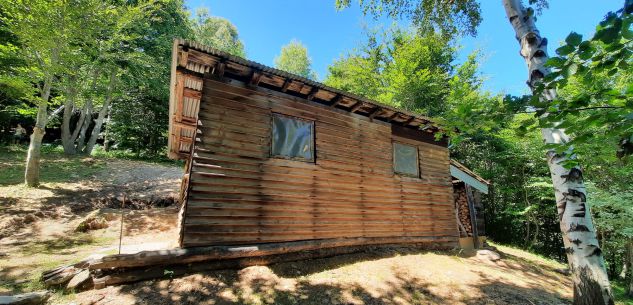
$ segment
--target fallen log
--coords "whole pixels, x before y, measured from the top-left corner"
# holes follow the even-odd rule
[[[144,251],[134,254],[122,254],[106,256],[90,261],[88,268],[91,270],[115,268],[145,267],[155,265],[182,264],[206,261],[271,255],[316,250],[326,248],[333,248],[363,245],[444,242],[456,242],[456,237],[409,237],[387,238],[347,238],[315,240],[236,246],[214,246],[170,249],[166,250]]]
[[[99,289],[108,286],[128,283],[152,279],[165,279],[183,275],[188,273],[192,273],[212,270],[235,269],[258,265],[267,265],[284,262],[300,261],[301,260],[321,258],[372,250],[379,247],[382,248],[386,247],[407,248],[401,244],[385,244],[369,246],[365,245],[360,246],[329,248],[324,248],[306,251],[255,257],[247,257],[183,264],[162,265],[143,268],[131,268],[118,271],[110,271],[110,274],[99,277],[93,279],[94,288]],[[423,245],[425,249],[446,249],[439,244],[429,247],[429,242],[426,243],[418,243],[408,244],[408,247]]]

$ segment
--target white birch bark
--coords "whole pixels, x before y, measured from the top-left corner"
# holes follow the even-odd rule
[[[552,150],[546,153],[553,184],[562,234],[568,261],[572,274],[574,297],[574,304],[578,305],[585,304],[610,304],[614,303],[601,249],[598,242],[589,207],[586,201],[586,190],[583,180],[583,174],[580,166],[568,169],[562,165],[564,161],[574,157],[572,151],[563,154],[559,154]],[[502,0],[508,18],[515,32],[520,45],[520,55],[525,59],[528,69],[528,85],[534,90],[535,86],[551,71],[544,65],[548,59],[547,50],[547,40],[540,36],[533,17],[523,6],[521,0]],[[555,128],[543,128],[541,132],[545,143],[561,144],[569,140],[564,130]],[[545,91],[541,98],[552,101],[556,96],[556,90]]]

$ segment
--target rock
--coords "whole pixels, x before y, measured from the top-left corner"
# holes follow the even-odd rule
[[[10,296],[0,296],[0,305],[35,305],[44,304],[51,296],[50,292],[43,290],[44,291],[39,291],[28,293]]]
[[[491,250],[483,249],[481,250],[477,250],[476,256],[478,259],[490,261],[495,262],[501,260],[501,255],[497,252]]]
[[[68,283],[66,287],[68,289],[76,289],[81,288],[88,283],[91,278],[90,275],[89,270],[86,269],[76,274]]]
[[[92,212],[76,227],[75,231],[80,232],[86,232],[90,230],[96,230],[106,228],[108,227],[108,220],[100,214],[98,210]]]

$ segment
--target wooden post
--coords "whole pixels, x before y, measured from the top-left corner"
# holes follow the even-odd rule
[[[125,194],[123,194],[122,202],[121,207],[121,217],[119,243],[118,255],[119,254],[121,254],[122,240],[123,231],[124,213],[124,206],[126,198]]]
[[[474,198],[472,192],[472,190],[470,186],[466,184],[465,187],[466,195],[469,209],[469,213],[471,220],[472,231],[473,237],[473,244],[475,249],[479,249],[479,242],[476,216],[474,204]]]

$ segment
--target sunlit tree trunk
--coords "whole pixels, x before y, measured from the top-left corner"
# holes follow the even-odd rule
[[[39,185],[40,154],[42,142],[42,140],[45,134],[45,128],[48,121],[48,102],[52,85],[53,77],[48,75],[45,79],[40,92],[40,99],[38,103],[38,109],[35,126],[34,125],[33,132],[30,137],[30,142],[26,160],[25,179],[25,183],[27,186],[34,187]]]
[[[105,99],[102,108],[99,112],[97,119],[95,120],[95,124],[92,130],[90,138],[87,143],[85,148],[83,151],[84,154],[90,155],[96,143],[98,137],[101,131],[101,128],[105,118],[108,114],[113,92],[115,87],[116,71],[112,71],[111,73],[107,91]]]
[[[578,305],[591,304],[597,305],[614,303],[601,249],[599,246],[589,207],[586,201],[586,190],[583,180],[583,174],[580,167],[567,168],[563,166],[564,161],[574,157],[571,151],[561,154],[551,150],[546,153],[556,198],[561,230],[569,264],[572,274],[574,297],[574,304]],[[520,54],[525,59],[529,72],[528,85],[534,90],[546,75],[550,73],[545,64],[548,59],[547,50],[547,40],[541,36],[535,25],[533,14],[527,11],[523,6],[521,0],[502,0],[508,18],[516,33],[516,37],[520,44]],[[545,143],[559,144],[568,141],[568,137],[562,129],[550,128],[543,128],[542,135]],[[540,97],[546,100],[553,100],[556,96],[555,90],[548,90]]]

